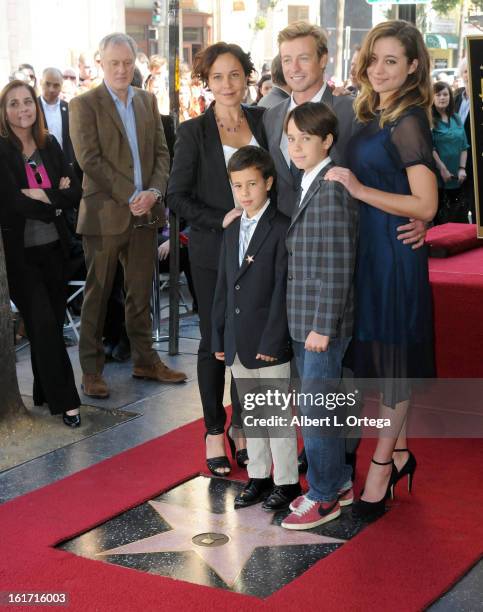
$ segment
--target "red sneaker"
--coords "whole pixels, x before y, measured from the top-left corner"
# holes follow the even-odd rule
[[[303,530],[310,529],[328,522],[338,517],[341,512],[339,501],[337,500],[330,502],[321,502],[313,501],[305,496],[303,500],[292,513],[287,516],[281,524],[281,526],[287,529],[298,530]]]
[[[345,490],[340,490],[338,493],[338,500],[341,507],[348,506],[352,504],[354,500],[354,496],[352,487]],[[304,500],[306,496],[302,495],[293,500],[289,507],[290,511],[295,511]]]
[[[338,501],[341,507],[343,507],[348,506],[352,504],[354,500],[354,496],[352,487],[342,491],[339,491],[338,497]]]

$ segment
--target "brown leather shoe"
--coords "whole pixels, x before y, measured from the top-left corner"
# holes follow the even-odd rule
[[[109,397],[109,389],[107,384],[101,374],[83,374],[82,379],[82,383],[81,387],[85,395],[96,398],[101,399]]]
[[[133,372],[133,377],[154,380],[165,383],[179,383],[183,382],[187,379],[187,375],[185,373],[173,370],[169,368],[161,361],[149,366],[135,366]]]

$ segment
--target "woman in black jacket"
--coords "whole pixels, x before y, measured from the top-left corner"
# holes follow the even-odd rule
[[[64,423],[72,428],[80,425],[79,400],[71,365],[65,346],[62,333],[66,306],[66,286],[64,265],[69,253],[69,236],[62,211],[79,203],[81,189],[55,138],[48,136],[35,92],[31,86],[20,81],[12,81],[0,92],[0,169],[2,189],[0,199],[0,222],[3,238],[10,295],[23,317],[31,347],[31,358],[34,377],[33,399],[36,406],[47,402],[52,415],[62,413]]]
[[[206,454],[208,468],[216,475],[227,475],[231,469],[225,453],[224,432],[226,417],[223,402],[225,365],[215,359],[211,349],[211,312],[216,283],[218,262],[223,230],[243,212],[236,208],[226,168],[229,158],[239,147],[250,144],[267,147],[262,125],[263,108],[241,106],[248,83],[254,69],[250,56],[237,45],[219,42],[200,52],[195,58],[192,75],[209,87],[215,99],[203,115],[184,122],[178,128],[173,165],[168,185],[168,206],[190,225],[189,249],[192,275],[198,302],[201,338],[198,353],[198,381],[206,428]],[[228,435],[233,453],[234,449],[233,436],[238,442],[237,462],[242,466],[247,462],[244,438],[241,427],[241,409],[233,382],[231,389],[233,411],[232,430]]]

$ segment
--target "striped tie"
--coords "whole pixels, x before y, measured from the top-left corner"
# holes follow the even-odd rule
[[[257,221],[256,219],[251,219],[242,217],[240,227],[240,237],[239,260],[239,265],[241,266],[249,244],[250,242],[250,231],[253,226],[256,225]]]

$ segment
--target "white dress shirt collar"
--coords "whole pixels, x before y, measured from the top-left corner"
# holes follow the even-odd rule
[[[256,220],[257,224],[260,219],[264,213],[270,203],[270,199],[267,199],[264,205],[260,210],[255,216],[249,218],[246,212],[246,210],[243,210],[243,212],[241,216],[241,218],[252,220]]]
[[[316,103],[321,102],[321,100],[325,92],[327,85],[326,81],[324,83],[320,89],[313,97],[310,101]],[[298,105],[294,98],[294,91],[293,93],[292,91],[290,104],[289,111],[293,110]]]
[[[319,164],[310,171],[304,173],[301,183],[301,195],[299,203],[299,207],[301,205],[305,196],[311,185],[317,176],[321,171],[324,168],[332,161],[329,155],[319,163]]]

